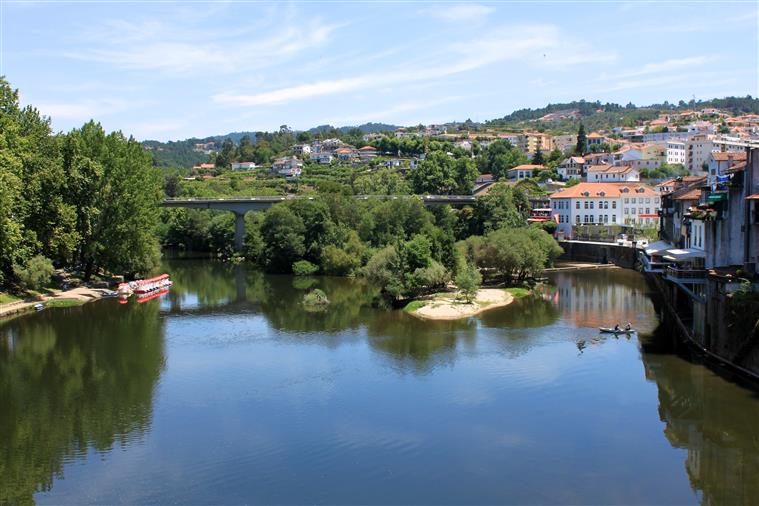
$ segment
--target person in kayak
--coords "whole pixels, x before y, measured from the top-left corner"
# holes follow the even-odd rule
[[[631,323],[629,322],[628,321],[625,327],[625,330],[628,331],[632,330],[631,329]]]
[[[620,330],[620,325],[618,322],[614,327],[614,331],[616,332]]]

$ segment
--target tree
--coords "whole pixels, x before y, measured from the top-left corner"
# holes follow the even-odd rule
[[[587,136],[585,130],[584,124],[581,123],[578,129],[577,137],[577,141],[575,149],[576,154],[580,155],[584,154],[588,152],[588,147]]]
[[[454,281],[467,303],[471,303],[476,296],[482,281],[482,277],[476,266],[471,263],[467,262],[464,267],[459,269],[459,273],[455,277]]]
[[[235,146],[231,139],[228,138],[223,141],[222,148],[216,155],[215,164],[216,168],[228,168],[234,160],[236,151]]]
[[[532,158],[532,163],[536,165],[543,165],[545,162],[545,160],[541,150],[538,146]]]
[[[302,219],[293,212],[289,207],[281,205],[275,205],[267,211],[261,227],[261,236],[264,244],[263,261],[266,268],[272,272],[289,272],[292,268],[293,263],[301,259],[306,250],[304,243],[305,226]]]

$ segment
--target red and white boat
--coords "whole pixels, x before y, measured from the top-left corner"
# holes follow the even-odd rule
[[[138,280],[122,283],[118,286],[117,291],[120,297],[128,297],[133,294],[143,295],[166,290],[172,285],[169,275],[165,273],[158,276],[146,279]]]

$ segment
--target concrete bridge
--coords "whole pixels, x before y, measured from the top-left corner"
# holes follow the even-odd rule
[[[165,199],[161,206],[172,208],[212,209],[233,212],[235,216],[235,251],[242,251],[244,236],[244,217],[247,212],[266,209],[277,203],[294,200],[316,200],[319,196],[261,196],[255,197],[221,198],[216,199],[208,198]],[[353,198],[360,200],[378,199],[383,200],[401,200],[413,198],[419,198],[426,206],[443,205],[465,205],[474,203],[476,197],[471,195],[425,195],[421,196],[399,195],[390,196],[386,195],[372,196],[360,195]]]

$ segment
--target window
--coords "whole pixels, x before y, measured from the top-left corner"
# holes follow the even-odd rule
[[[580,214],[576,215],[576,222],[579,226],[580,222],[580,215],[578,215]]]
[[[631,210],[631,214],[635,215],[636,213],[636,208],[632,208]]]
[[[626,197],[624,200],[625,205],[626,204],[629,203],[629,198]]]
[[[604,201],[604,209],[608,209],[609,207],[609,203],[608,201]]]
[[[650,214],[650,208],[646,208],[645,210],[645,214],[648,214],[646,215]]]
[[[632,204],[635,204],[636,202],[636,198],[632,198],[631,201]]]
[[[616,201],[612,201],[612,209],[616,209],[617,205],[616,206]]]
[[[588,201],[584,201],[584,209],[588,209]]]
[[[578,201],[576,201],[576,209],[580,209],[580,202]]]
[[[642,208],[638,208],[638,214],[640,215],[644,214],[643,212],[643,208],[641,207]]]
[[[594,202],[592,201],[590,201],[590,209],[594,209]]]
[[[659,203],[659,198],[657,197],[654,198],[654,203],[657,204]]]
[[[650,203],[651,199],[652,198],[648,197],[645,199],[645,203],[648,203],[646,204]]]
[[[627,208],[624,209],[624,214],[627,214],[625,215],[629,214],[629,209]]]
[[[613,214],[611,217],[612,219],[612,223],[616,223],[616,215]]]

